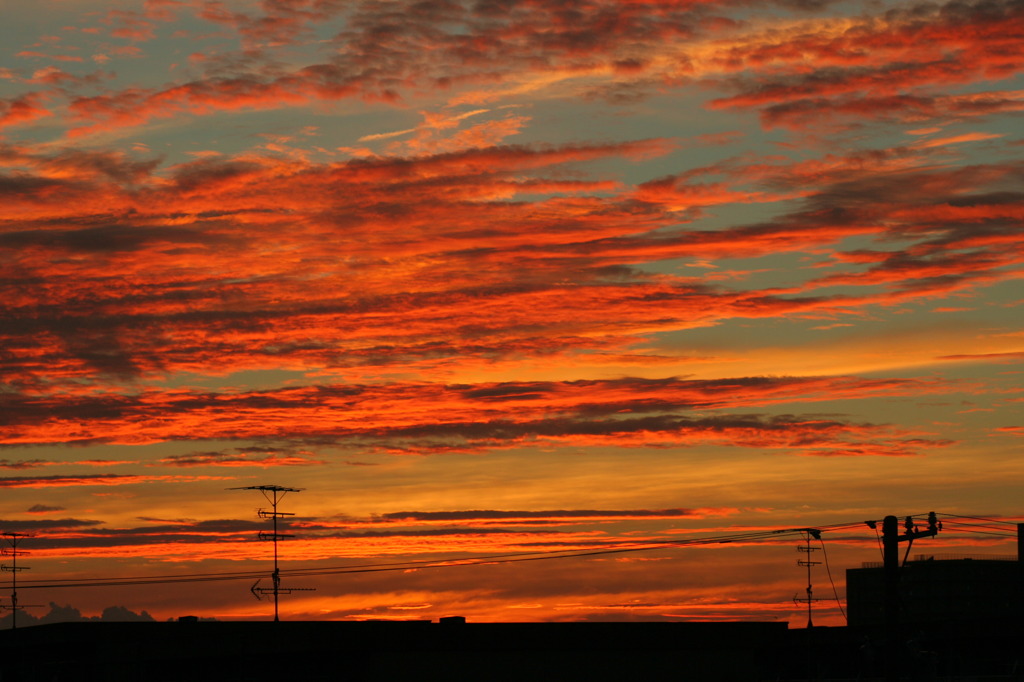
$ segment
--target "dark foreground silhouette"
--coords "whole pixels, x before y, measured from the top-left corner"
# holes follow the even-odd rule
[[[388,622],[238,622],[199,621],[188,618],[175,622],[86,622],[39,625],[0,633],[0,680],[39,681],[86,680],[124,681],[203,680],[488,680],[854,680],[886,679],[882,668],[883,644],[874,628],[824,627],[789,629],[786,623],[722,622],[710,623],[464,623],[459,620]],[[898,645],[900,680],[1023,679],[1020,627],[1011,624],[977,623],[971,626],[948,624],[905,632]]]

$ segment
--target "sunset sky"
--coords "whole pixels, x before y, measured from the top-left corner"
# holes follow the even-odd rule
[[[888,1],[532,0],[0,0],[0,532],[23,533],[20,582],[268,571],[272,548],[259,540],[261,494],[229,488],[272,484],[303,489],[281,500],[293,538],[281,543],[282,569],[385,567],[400,570],[285,577],[284,586],[317,588],[282,598],[283,619],[466,618],[472,621],[762,619],[805,623],[798,536],[563,558],[552,556],[791,528],[832,526],[813,554],[817,623],[840,624],[845,569],[880,559],[877,535],[862,521],[939,511],[945,530],[911,552],[1013,554],[1012,527],[959,517],[1022,521],[1024,418],[1024,2],[1017,0]],[[248,592],[256,578],[211,582],[18,590],[21,603],[71,605],[89,615],[111,605],[168,617],[266,618],[273,608]],[[436,567],[416,563],[529,552],[546,560]]]

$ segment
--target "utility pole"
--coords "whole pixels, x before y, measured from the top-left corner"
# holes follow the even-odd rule
[[[899,680],[897,665],[897,642],[899,638],[900,581],[899,542],[907,542],[907,550],[903,560],[905,565],[913,541],[918,538],[936,536],[942,526],[937,520],[935,512],[929,512],[928,517],[928,525],[926,530],[919,529],[910,515],[905,518],[903,534],[899,533],[899,522],[896,516],[886,516],[883,521],[884,608],[884,615],[886,646],[885,651],[885,673],[887,681]],[[867,524],[873,528],[873,521]]]
[[[271,577],[272,588],[259,587],[260,579],[249,589],[259,601],[265,595],[272,594],[274,603],[274,621],[279,623],[279,594],[289,594],[295,591],[314,591],[316,588],[282,588],[279,567],[278,540],[295,536],[278,532],[278,519],[295,514],[278,511],[277,507],[281,499],[289,492],[298,492],[302,489],[273,485],[261,485],[235,488],[229,488],[233,490],[260,490],[271,506],[271,510],[259,509],[257,513],[260,518],[272,519],[273,532],[259,531],[258,538],[264,541],[271,541],[273,545],[274,568]]]

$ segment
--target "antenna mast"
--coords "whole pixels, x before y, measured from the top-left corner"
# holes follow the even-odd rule
[[[801,530],[805,533],[805,544],[797,546],[798,551],[807,554],[806,559],[797,559],[797,565],[807,567],[807,576],[806,597],[802,598],[794,597],[794,603],[807,603],[807,628],[813,628],[812,613],[812,603],[820,600],[812,597],[813,593],[811,579],[811,567],[822,563],[811,559],[813,552],[819,549],[811,546],[811,538],[820,539],[820,531],[817,529],[806,528]]]
[[[293,516],[293,513],[278,511],[277,507],[281,499],[289,492],[298,492],[303,489],[272,485],[261,485],[235,488],[229,488],[233,490],[260,490],[271,506],[270,510],[260,508],[257,513],[259,517],[272,520],[273,528],[271,532],[259,531],[258,536],[259,540],[273,542],[273,550],[274,566],[271,578],[272,587],[268,588],[259,587],[259,579],[250,590],[258,600],[264,595],[273,594],[274,608],[274,621],[279,622],[279,594],[289,594],[295,591],[314,591],[316,588],[282,588],[279,567],[278,540],[295,536],[288,534],[282,534],[278,532],[278,519],[287,516]]]
[[[19,605],[17,594],[17,579],[18,571],[30,569],[29,567],[17,565],[17,555],[27,553],[17,547],[22,538],[31,537],[31,535],[13,532],[5,532],[0,534],[5,538],[10,548],[2,548],[2,554],[11,557],[12,561],[11,565],[4,564],[0,566],[0,570],[11,573],[11,604],[1,607],[12,611],[12,630],[17,628],[17,612],[29,606],[33,607],[37,605]]]

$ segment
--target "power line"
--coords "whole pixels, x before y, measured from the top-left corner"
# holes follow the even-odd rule
[[[314,568],[281,569],[278,574],[295,577],[368,572],[379,572],[405,570],[412,568],[441,568],[459,566],[506,563],[581,557],[715,544],[729,544],[738,542],[771,539],[799,533],[800,529],[761,531],[686,540],[659,540],[585,550],[572,550],[564,549],[435,560],[417,560],[380,564]],[[203,582],[250,579],[263,573],[248,571],[242,572],[195,574],[125,578],[102,578],[82,580],[68,579],[61,581],[31,581],[22,585],[24,589],[117,586]]]
[[[1005,534],[1009,529],[1000,526],[996,526],[980,524],[975,524],[956,521],[950,521],[946,520],[945,525],[953,529],[984,529]]]
[[[281,569],[281,573],[287,575],[314,575],[320,572],[330,572],[382,567],[400,570],[422,566],[462,565],[468,562],[501,563],[501,559],[547,555],[559,555],[552,558],[576,556],[598,553],[640,551],[708,544],[723,544],[762,539],[776,539],[783,533],[788,534],[800,533],[800,529],[769,530],[765,530],[684,540],[674,539],[654,539],[641,542],[596,545],[594,549],[553,549],[524,552],[516,552],[448,559],[427,559],[346,566],[299,569]],[[151,582],[159,580],[188,581],[201,581],[207,579],[240,579],[264,575],[263,571],[245,571],[241,572],[226,572],[179,574],[159,576],[135,576],[114,578],[37,580],[24,582],[28,587],[59,586],[51,583],[63,582],[79,584],[86,582],[108,582],[112,584],[127,582]]]
[[[443,559],[427,559],[340,566],[277,569],[278,576],[303,577],[363,573],[401,571],[414,569],[443,568],[574,558],[700,546],[779,540],[786,537],[806,533],[806,527],[761,530],[686,539],[659,539],[610,545],[597,545],[589,549],[554,549]],[[266,574],[259,571],[238,571],[219,573],[205,573],[109,578],[63,579],[22,581],[18,585],[24,589],[84,587],[123,586],[209,582],[250,579]],[[865,521],[825,525],[815,529],[821,531],[836,531],[862,527]],[[964,529],[956,532],[972,532],[1011,537],[1016,535]]]
[[[1016,526],[1017,522],[981,517],[958,515],[949,513],[939,512],[939,516],[985,521],[987,522],[1004,524],[1012,526]]]
[[[827,574],[831,584],[836,601],[844,620],[848,620],[844,609],[836,588],[830,569],[827,553],[823,539],[819,537],[819,542],[820,542]]]
[[[869,525],[873,529],[875,533],[879,551],[881,556],[882,556],[884,560],[884,551],[881,536],[878,531],[877,524],[873,523]]]
[[[1012,538],[1018,537],[1016,534],[1008,533],[995,532],[991,531],[975,530],[970,530],[960,528],[962,529],[954,529],[953,532],[964,533],[972,533],[988,535],[1001,537]]]

